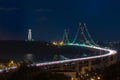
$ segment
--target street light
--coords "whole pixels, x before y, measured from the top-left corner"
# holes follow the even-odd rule
[[[89,79],[92,80],[94,80],[94,78]]]
[[[57,42],[52,42],[53,45],[57,45]]]
[[[100,80],[100,77],[98,75],[97,79]]]
[[[58,45],[63,45],[65,43],[62,41],[58,43],[60,44]]]

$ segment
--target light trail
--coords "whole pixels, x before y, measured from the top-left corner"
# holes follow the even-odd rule
[[[99,47],[86,45],[84,44],[75,44],[74,44],[71,43],[66,45],[70,45],[76,46],[80,47],[78,46],[89,48],[100,50],[107,51],[108,53],[101,55],[88,57],[80,58],[70,59],[58,61],[47,62],[34,64],[30,65],[32,66],[44,66],[58,64],[65,63],[79,61],[89,60],[92,59],[101,58],[114,55],[118,52],[117,51],[109,49]],[[12,69],[16,69],[17,67],[18,66],[14,66],[10,67],[6,67],[5,69],[0,69],[0,73],[5,72],[3,71],[8,71]]]
[[[17,68],[17,66],[14,66],[10,67],[5,67],[4,69],[0,69],[0,73],[5,72],[3,71],[8,72],[9,70],[13,70]]]
[[[117,51],[109,49],[99,47],[95,46],[91,46],[83,44],[73,44],[71,43],[66,45],[72,45],[76,46],[80,47],[78,46],[89,48],[100,50],[107,51],[108,53],[95,56],[88,57],[80,58],[70,59],[66,60],[56,61],[49,62],[39,63],[35,64],[35,66],[44,66],[57,64],[66,63],[70,62],[81,61],[93,59],[101,58],[114,55],[118,52]]]

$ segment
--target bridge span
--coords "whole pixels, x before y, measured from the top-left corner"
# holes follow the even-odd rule
[[[117,51],[115,50],[110,49],[106,48],[104,48],[97,46],[90,45],[80,44],[75,44],[72,43],[68,44],[65,45],[72,45],[80,47],[92,48],[93,49],[102,50],[107,52],[108,53],[99,55],[95,56],[92,56],[80,58],[70,59],[58,61],[54,61],[48,62],[38,63],[34,65],[38,66],[43,66],[52,65],[64,63],[72,62],[81,61],[94,59],[108,57],[106,56],[111,56],[117,54]]]
[[[62,40],[65,44],[62,45],[60,44],[62,46],[66,45],[71,46],[69,45],[73,46],[82,47],[94,49],[99,50],[105,51],[108,53],[104,54],[98,55],[86,57],[78,58],[64,60],[58,61],[54,61],[48,62],[38,63],[34,65],[39,66],[44,66],[58,64],[72,62],[81,61],[93,59],[102,58],[109,56],[108,57],[116,54],[117,52],[118,51],[107,48],[104,48],[97,45],[92,38],[89,32],[85,23],[81,24],[83,23],[79,23],[79,27],[75,36],[72,42],[71,43],[68,37],[68,33],[65,29],[65,31],[63,35],[63,40]],[[79,41],[76,40],[82,39],[83,37],[83,40]],[[85,44],[82,43],[86,42],[85,43]],[[79,44],[80,43],[82,44]]]

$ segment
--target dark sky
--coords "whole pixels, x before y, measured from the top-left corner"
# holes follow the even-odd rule
[[[33,33],[33,38],[36,40],[44,40],[46,41],[59,40],[61,39],[64,31],[64,29],[69,29],[70,37],[72,39],[78,27],[78,22],[85,22],[94,40],[105,41],[120,41],[120,36],[119,38],[120,32],[120,1],[118,0],[0,0],[0,40],[13,39],[11,40],[18,39],[27,39],[27,29],[30,28],[32,29]]]

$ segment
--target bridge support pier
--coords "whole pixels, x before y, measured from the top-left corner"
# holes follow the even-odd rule
[[[92,60],[88,60],[88,70],[91,71],[92,65]]]
[[[60,70],[64,70],[64,64],[60,64]]]

